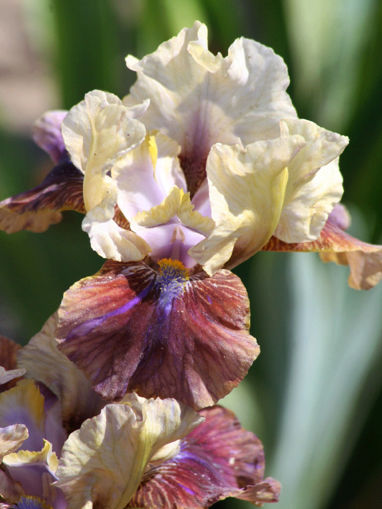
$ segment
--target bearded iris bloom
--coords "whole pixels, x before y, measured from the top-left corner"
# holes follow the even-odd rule
[[[58,165],[39,188],[4,201],[0,210],[0,225],[8,231],[24,228],[40,231],[59,218],[60,211],[71,208],[84,212],[83,229],[88,233],[93,250],[108,260],[97,275],[81,280],[66,292],[58,313],[58,347],[87,374],[97,392],[109,400],[121,399],[129,390],[146,397],[172,397],[197,409],[213,404],[240,382],[260,350],[254,338],[249,335],[249,308],[246,292],[239,279],[228,271],[261,249],[319,251],[326,261],[350,264],[352,286],[360,288],[375,285],[381,277],[382,247],[365,244],[344,233],[344,213],[339,204],[343,192],[338,160],[348,139],[305,120],[298,119],[286,90],[289,83],[286,65],[272,50],[246,38],[237,39],[230,47],[226,58],[208,51],[206,26],[196,22],[140,61],[130,56],[126,60],[128,67],[137,72],[137,81],[122,101],[111,93],[92,91],[66,115],[51,112],[40,120],[34,139],[53,156]]]
[[[0,437],[1,461],[0,492],[3,508],[22,509],[86,509],[94,507],[109,509],[124,509],[129,507],[194,508],[206,507],[218,500],[231,496],[249,500],[256,505],[277,501],[280,487],[278,482],[271,478],[264,478],[264,456],[261,443],[256,436],[242,428],[232,413],[219,406],[208,408],[198,413],[172,399],[145,399],[129,393],[120,403],[107,404],[95,393],[81,371],[59,351],[54,336],[57,317],[53,316],[27,346],[18,352],[18,369],[5,370],[0,383],[16,378],[12,386],[0,394]],[[12,343],[3,338],[0,345],[12,350]]]

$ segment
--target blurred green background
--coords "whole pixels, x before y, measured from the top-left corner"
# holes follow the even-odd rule
[[[382,242],[382,132],[381,83],[382,3],[378,0],[145,0],[2,0],[0,35],[0,199],[34,186],[50,168],[49,158],[31,143],[30,130],[33,119],[49,108],[69,108],[91,89],[100,88],[125,96],[135,76],[124,67],[124,57],[128,52],[140,57],[196,19],[208,23],[211,49],[225,54],[233,39],[242,35],[272,46],[287,62],[291,77],[290,93],[300,116],[350,137],[350,144],[340,161],[345,183],[344,201],[353,214],[352,232],[367,241]],[[267,473],[279,479],[284,486],[278,509],[371,509],[382,507],[382,442],[381,438],[382,388],[382,287],[360,293],[346,287],[347,268],[321,264],[316,254],[259,254],[236,270],[248,288],[252,305],[252,333],[257,337],[263,351],[244,382],[223,402],[235,410],[245,426],[256,432],[266,445]],[[80,231],[81,216],[68,212],[63,222],[42,235],[21,233],[10,236],[0,232],[0,332],[21,342],[28,341],[58,305],[63,291],[79,278],[94,273],[103,262],[90,249],[87,236]],[[222,508],[246,508],[247,503],[230,500],[216,504]]]

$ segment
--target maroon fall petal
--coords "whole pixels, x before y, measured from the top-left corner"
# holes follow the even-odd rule
[[[262,444],[254,434],[243,429],[233,413],[217,405],[199,412],[206,419],[181,441],[179,451],[175,456],[159,465],[150,465],[136,494],[128,507],[140,507],[144,509],[159,507],[166,509],[192,509],[208,507],[217,501],[230,496],[247,499],[256,505],[261,505],[265,502],[277,501],[280,488],[279,483],[271,478],[263,479],[265,463]],[[271,484],[274,489],[272,500],[264,496],[264,492]]]
[[[263,250],[270,251],[319,252],[321,259],[325,262],[334,262],[341,265],[348,265],[350,269],[349,281],[349,286],[355,289],[369,289],[375,286],[382,278],[382,245],[375,245],[366,243],[348,234],[343,230],[349,225],[349,219],[344,208],[341,206],[337,205],[328,219],[320,235],[317,240],[311,242],[299,243],[286,243],[273,236],[263,248]]]
[[[70,162],[64,161],[53,168],[40,185],[30,190],[6,199],[0,202],[0,229],[9,233],[13,233],[22,230],[29,230],[35,232],[43,232],[52,224],[58,223],[62,217],[61,212],[65,210],[73,210],[79,212],[84,213],[84,207],[82,190],[83,186],[83,174]]]
[[[108,261],[96,276],[82,279],[66,292],[58,312],[59,320],[57,335],[61,350],[86,373],[92,382],[96,391],[109,400],[119,399],[128,391],[135,391],[143,397],[175,398],[184,403],[197,409],[209,406],[225,395],[243,379],[260,350],[256,341],[249,333],[249,305],[246,291],[239,278],[224,269],[210,278],[203,272],[185,279],[176,268],[171,277],[142,262],[126,264]]]

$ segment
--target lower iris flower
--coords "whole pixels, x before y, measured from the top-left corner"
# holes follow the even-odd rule
[[[107,404],[93,390],[81,371],[58,350],[54,335],[56,317],[53,316],[27,346],[19,351],[19,369],[24,370],[26,378],[0,395],[0,450],[2,462],[0,481],[0,493],[5,509],[87,509],[98,507],[106,509],[124,509],[128,507],[153,508],[194,508],[207,507],[219,500],[229,497],[243,498],[257,505],[278,500],[280,484],[272,478],[264,478],[264,454],[260,440],[252,433],[244,430],[232,413],[218,406],[196,412],[172,399],[145,399],[131,393],[118,403]]]

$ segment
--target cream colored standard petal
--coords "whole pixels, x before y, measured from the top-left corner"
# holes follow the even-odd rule
[[[85,419],[99,412],[102,406],[101,399],[93,390],[90,383],[81,370],[62,353],[58,350],[56,336],[57,314],[53,314],[46,322],[40,332],[35,335],[25,347],[21,349],[18,355],[19,365],[25,368],[28,377],[43,383],[47,387],[59,398],[62,410],[62,417],[65,424],[71,423],[72,421],[81,422]]]
[[[291,136],[287,138],[256,142],[243,149],[239,146],[230,146],[217,144],[212,147],[207,163],[207,175],[210,192],[211,211],[216,227],[208,238],[189,250],[189,254],[203,265],[204,269],[211,274],[223,266],[230,258],[234,247],[237,252],[234,265],[248,258],[262,247],[272,235],[278,223],[284,202],[285,192],[288,180],[288,163],[304,144],[303,138],[299,136]]]
[[[290,119],[280,122],[281,136],[300,135],[304,138],[306,143],[304,147],[293,159],[289,165],[289,178],[285,200],[285,205],[275,235],[285,242],[292,243],[312,241],[317,238],[335,204],[339,202],[343,193],[342,178],[338,164],[338,158],[348,143],[348,138],[326,130],[309,121],[297,119]]]
[[[283,118],[296,117],[296,112],[286,91],[289,84],[289,78],[287,68],[282,58],[275,54],[272,49],[255,41],[241,37],[235,40],[228,50],[228,55],[223,59],[220,54],[215,56],[197,42],[191,42],[188,47],[188,51],[197,62],[211,73],[209,80],[208,95],[213,103],[217,104],[226,117],[224,127],[210,118],[210,134],[217,133],[211,137],[217,142],[232,143],[238,138],[245,145],[258,140],[276,137],[279,131],[279,120]]]
[[[339,170],[338,161],[338,157],[337,159],[322,167],[316,173],[311,180],[300,186],[297,186],[293,193],[293,198],[284,207],[277,227],[274,235],[285,242],[291,243],[298,242],[305,242],[309,240],[315,240],[319,235],[330,213],[341,198],[343,193],[342,176]]]
[[[84,172],[84,196],[85,206],[88,211],[101,203],[105,196],[110,180],[105,179],[106,174],[117,160],[130,150],[142,142],[145,136],[145,128],[142,123],[132,118],[136,114],[135,110],[131,113],[127,107],[123,105],[118,97],[112,94],[96,90],[86,94],[85,99],[71,109],[63,121],[62,132],[66,147],[74,164]]]
[[[27,427],[23,424],[14,424],[1,428],[0,429],[0,461],[4,456],[17,450],[28,437],[29,433]]]
[[[150,97],[150,105],[143,118],[146,126],[150,129],[158,129],[179,142],[182,147],[182,154],[186,159],[201,160],[207,156],[210,147],[217,142],[232,144],[241,141],[247,144],[259,139],[264,139],[277,136],[279,131],[278,125],[281,118],[297,116],[290,99],[285,91],[289,83],[287,69],[282,59],[275,54],[273,50],[251,40],[242,38],[235,41],[229,49],[228,56],[214,55],[208,51],[206,26],[196,22],[192,28],[183,30],[175,37],[159,46],[157,50],[140,61],[130,56],[126,60],[127,66],[138,73],[137,81],[131,89],[131,94],[124,101],[128,104]]]
[[[64,446],[57,473],[58,479],[57,485],[62,488],[68,502],[68,509],[100,507],[107,509],[124,509],[140,484],[145,469],[150,460],[165,444],[177,440],[200,422],[198,415],[190,409],[185,413],[174,399],[160,400],[146,400],[138,397],[135,401],[107,405],[98,416],[84,422],[80,429],[70,435]],[[182,418],[186,420],[188,425],[184,425]]]

